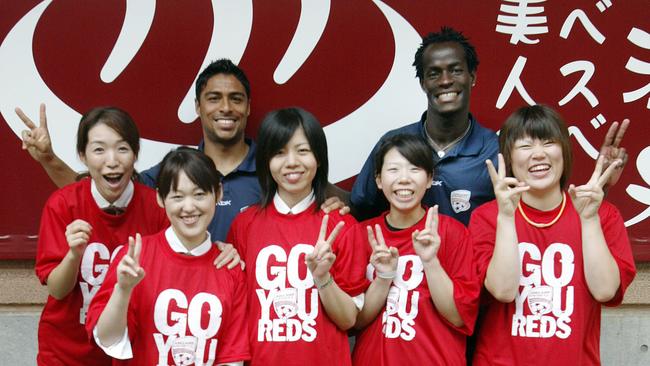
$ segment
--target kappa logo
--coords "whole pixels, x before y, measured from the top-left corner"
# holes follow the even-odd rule
[[[471,207],[470,201],[471,195],[471,191],[465,190],[456,190],[451,192],[450,197],[450,201],[453,209],[455,213],[458,213],[466,211]]]

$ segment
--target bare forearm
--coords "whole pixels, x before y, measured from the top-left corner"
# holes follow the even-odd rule
[[[502,217],[500,214],[497,218],[497,225],[494,251],[492,257],[488,266],[485,281],[485,285],[488,291],[498,300],[506,303],[514,301],[519,286],[520,270],[519,250],[514,217]]]
[[[353,326],[357,329],[363,329],[377,317],[386,304],[387,297],[392,283],[392,279],[385,279],[376,277],[365,292],[364,303],[363,307],[357,316],[355,325]]]
[[[78,174],[73,170],[64,162],[56,155],[52,155],[52,156],[45,159],[39,161],[46,172],[52,181],[56,186],[60,188],[69,184],[74,183]]]
[[[127,324],[127,315],[130,298],[132,291],[123,290],[116,284],[109,300],[98,320],[97,325],[97,336],[103,346],[108,347],[118,342],[123,336],[126,330]]]
[[[453,283],[437,258],[427,263],[423,263],[425,273],[431,298],[435,306],[439,313],[455,326],[459,327],[465,325],[458,311],[454,299],[454,287]]]
[[[75,256],[70,250],[63,259],[50,273],[47,280],[47,285],[48,293],[56,299],[60,300],[67,296],[74,288],[76,284],[81,260],[81,256]]]
[[[590,292],[595,299],[600,302],[605,302],[611,300],[615,295],[620,285],[620,275],[618,266],[607,245],[598,216],[591,219],[581,219],[582,233],[582,241],[584,268],[585,279]]]
[[[355,323],[358,314],[358,310],[351,297],[338,287],[335,281],[318,290],[320,300],[326,312],[332,321],[342,330],[346,330],[352,327]],[[329,278],[327,277],[323,279],[315,279],[316,282],[320,284],[326,284]]]

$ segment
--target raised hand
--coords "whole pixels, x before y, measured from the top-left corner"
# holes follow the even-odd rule
[[[417,255],[419,256],[423,263],[427,263],[437,258],[437,254],[440,246],[441,240],[438,231],[438,224],[439,220],[438,215],[438,204],[433,207],[428,209],[424,230],[415,230],[412,234],[412,240],[414,249]]]
[[[620,147],[621,142],[630,123],[630,119],[624,119],[620,124],[615,121],[610,126],[600,149],[599,156],[604,156],[603,169],[607,170],[610,165],[617,160],[622,161],[613,172],[605,184],[605,188],[611,187],[617,183],[622,173],[624,167],[628,159],[628,155],[625,148]]]
[[[22,149],[28,151],[32,158],[39,162],[51,159],[54,155],[47,125],[47,121],[45,104],[41,103],[40,105],[39,118],[39,126],[36,126],[32,120],[19,108],[15,108],[16,113],[28,129],[21,132],[22,142]]]
[[[91,225],[87,222],[80,219],[76,219],[66,227],[65,236],[70,249],[70,253],[76,258],[78,258],[82,256],[88,243],[92,230]]]
[[[348,214],[350,211],[350,207],[345,204],[338,196],[333,196],[328,198],[322,203],[321,208],[327,215],[330,212],[338,210],[339,214],[342,215]]]
[[[502,154],[500,152],[498,155],[499,162],[497,171],[490,159],[486,160],[487,167],[492,183],[500,214],[514,217],[514,213],[520,201],[522,193],[528,190],[529,186],[513,177],[506,177],[506,171],[505,162]]]
[[[139,265],[139,261],[142,243],[140,234],[136,234],[135,240],[133,237],[129,236],[129,245],[127,253],[120,261],[117,267],[117,283],[124,291],[130,291],[145,277],[145,270]]]
[[[245,267],[245,263],[241,260],[240,256],[237,251],[232,244],[219,241],[216,241],[216,246],[220,249],[221,253],[215,259],[213,263],[218,269],[226,265],[228,269],[232,269],[240,263],[242,271]]]
[[[331,248],[333,243],[344,224],[344,222],[340,221],[331,232],[329,236],[327,236],[327,231],[329,216],[324,214],[321,224],[319,235],[313,251],[305,256],[305,261],[316,283],[321,285],[328,280],[327,276],[332,265],[336,258]]]
[[[399,255],[397,248],[393,247],[388,247],[385,242],[381,228],[377,223],[375,226],[375,231],[369,226],[367,226],[368,240],[370,246],[372,250],[370,261],[379,277],[382,273],[390,278],[390,274],[394,274],[397,268]]]
[[[571,183],[568,190],[574,206],[576,210],[582,219],[589,219],[595,217],[604,197],[604,193],[603,188],[623,163],[622,160],[614,160],[604,171],[605,161],[605,157],[601,155],[598,158],[593,174],[587,183],[577,187]]]

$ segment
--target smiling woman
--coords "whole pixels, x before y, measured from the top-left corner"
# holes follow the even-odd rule
[[[48,199],[42,214],[35,269],[40,281],[47,286],[49,296],[41,317],[38,334],[38,365],[60,364],[71,365],[110,365],[110,359],[89,343],[84,327],[88,305],[104,280],[107,268],[114,251],[127,242],[128,235],[135,232],[154,233],[166,228],[167,222],[164,213],[155,203],[155,191],[132,180],[134,172],[134,163],[139,151],[139,134],[135,124],[127,113],[117,108],[104,107],[93,109],[84,115],[80,121],[77,138],[77,150],[81,160],[87,165],[90,178],[86,177],[57,191]]]
[[[547,106],[535,105],[520,108],[506,120],[500,134],[500,149],[498,171],[489,159],[487,163],[496,198],[475,210],[469,225],[474,241],[474,254],[480,278],[487,293],[473,365],[490,365],[497,359],[509,364],[600,364],[600,317],[602,305],[615,306],[621,303],[626,289],[634,277],[635,268],[627,233],[618,209],[604,200],[603,186],[622,164],[622,160],[615,160],[606,168],[603,155],[599,157],[589,182],[580,186],[568,185],[572,162],[571,146],[566,126],[560,115]]]

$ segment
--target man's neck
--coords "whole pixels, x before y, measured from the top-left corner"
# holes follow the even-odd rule
[[[441,146],[448,144],[455,140],[464,134],[469,125],[469,112],[465,111],[459,112],[452,115],[441,115],[428,111],[425,122],[425,126],[428,136]]]
[[[224,176],[236,169],[247,156],[249,149],[249,145],[242,139],[238,142],[231,145],[226,145],[213,142],[206,139],[204,147],[204,153],[213,160],[218,171]]]

